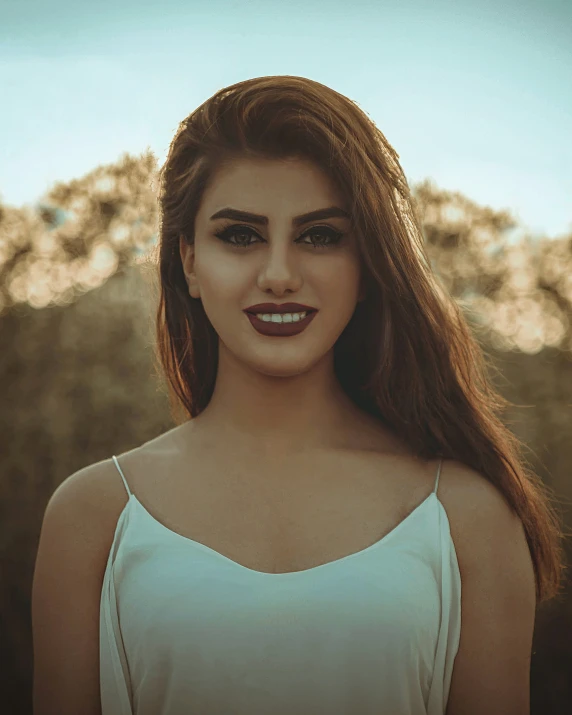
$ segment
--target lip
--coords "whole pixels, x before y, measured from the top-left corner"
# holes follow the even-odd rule
[[[243,311],[252,314],[284,313],[291,312],[317,312],[317,309],[303,304],[293,303],[276,304],[274,303],[261,303],[250,306]]]
[[[317,314],[317,309],[312,312],[308,312],[304,319],[296,322],[288,323],[276,323],[268,321],[266,322],[258,318],[250,312],[244,311],[254,328],[261,334],[267,336],[279,336],[283,337],[296,335],[305,330]]]

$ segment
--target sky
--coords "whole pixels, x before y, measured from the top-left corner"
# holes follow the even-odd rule
[[[397,152],[410,185],[429,177],[441,188],[461,192],[477,203],[511,211],[528,233],[553,237],[572,231],[572,0],[307,0],[97,0],[0,0],[0,200],[12,205],[35,204],[54,182],[79,178],[100,164],[116,162],[125,151],[136,155],[151,148],[162,165],[179,122],[220,88],[249,78],[272,75],[298,75],[321,82],[352,99],[368,114]]]

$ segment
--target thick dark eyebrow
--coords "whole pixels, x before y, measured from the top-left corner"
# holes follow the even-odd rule
[[[296,227],[311,221],[333,218],[350,218],[349,214],[339,207],[334,206],[326,208],[320,209],[293,218],[292,223]],[[225,218],[236,220],[249,222],[265,226],[268,226],[268,217],[239,210],[228,207],[218,211],[210,217],[210,220]]]

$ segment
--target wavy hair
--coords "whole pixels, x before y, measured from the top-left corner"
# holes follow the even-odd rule
[[[366,295],[333,348],[336,377],[353,401],[403,439],[421,459],[441,457],[460,461],[487,477],[502,493],[523,524],[534,567],[537,604],[559,594],[563,568],[562,529],[543,481],[529,468],[522,453],[524,444],[500,421],[498,413],[512,404],[493,389],[486,370],[496,368],[488,361],[458,305],[431,269],[415,204],[394,148],[356,103],[321,83],[296,76],[270,76],[242,81],[218,91],[180,123],[159,176],[159,239],[158,252],[160,294],[156,317],[157,365],[166,377],[172,414],[177,424],[197,416],[208,404],[214,389],[218,363],[218,337],[199,300],[189,296],[179,252],[179,237],[193,244],[195,218],[205,189],[218,169],[237,158],[272,159],[302,158],[311,160],[329,174],[348,200],[353,234],[359,246]]]

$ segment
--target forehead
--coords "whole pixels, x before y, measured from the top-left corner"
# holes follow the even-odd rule
[[[316,164],[304,158],[293,158],[289,159],[236,159],[219,167],[211,179],[203,197],[202,207],[205,211],[216,210],[228,205],[241,209],[254,211],[258,209],[280,213],[281,209],[298,214],[325,206],[336,204],[343,207],[344,200],[331,177]]]

